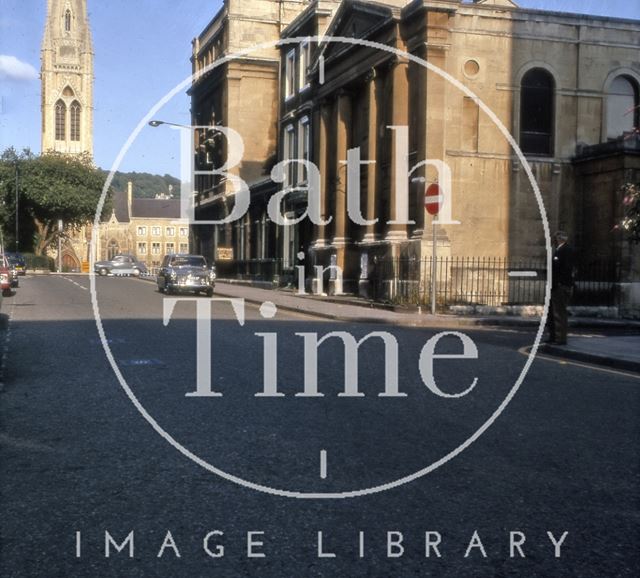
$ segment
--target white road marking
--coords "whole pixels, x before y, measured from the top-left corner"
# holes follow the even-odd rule
[[[75,281],[71,279],[66,277],[61,277],[64,279],[68,281],[78,287],[82,290],[84,291],[88,291],[88,288],[85,287]]]
[[[326,450],[321,450],[320,455],[320,478],[322,479],[326,479],[327,477],[327,454]]]
[[[508,274],[509,277],[537,277],[537,272],[535,271],[509,271]]]

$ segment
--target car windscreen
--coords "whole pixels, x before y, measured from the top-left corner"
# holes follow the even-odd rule
[[[171,262],[171,266],[176,267],[186,266],[195,267],[206,267],[206,260],[202,257],[175,257]]]

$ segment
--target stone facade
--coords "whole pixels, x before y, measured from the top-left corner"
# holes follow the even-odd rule
[[[113,210],[109,219],[101,224],[98,237],[97,256],[96,260],[112,259],[116,254],[123,253],[134,255],[140,261],[146,264],[148,269],[152,271],[160,266],[163,256],[170,253],[190,253],[190,234],[188,221],[180,218],[180,200],[170,198],[140,199],[134,198],[132,183],[129,183],[127,192],[115,192],[113,199]]]
[[[86,0],[48,0],[48,12],[41,52],[42,128],[41,143],[42,152],[53,151],[71,154],[86,153],[93,155],[93,51],[91,33],[87,15]]]
[[[636,21],[521,9],[508,0],[461,2],[457,0],[367,1],[345,0],[339,3],[313,2],[300,6],[300,14],[279,32],[285,42],[280,49],[279,108],[264,107],[268,130],[257,125],[229,124],[250,141],[260,134],[266,155],[248,155],[254,165],[263,163],[262,180],[257,172],[247,182],[257,194],[245,222],[226,226],[225,242],[236,247],[236,260],[278,257],[291,272],[301,249],[306,265],[339,265],[344,273],[344,285],[333,290],[362,291],[367,261],[375,257],[425,258],[432,254],[433,219],[423,208],[425,187],[434,182],[444,187],[444,173],[433,163],[415,167],[427,159],[442,161],[451,171],[451,220],[461,223],[437,226],[438,255],[542,260],[545,256],[544,223],[528,170],[537,184],[550,231],[566,229],[582,257],[621,261],[624,282],[637,283],[638,257],[613,228],[622,210],[617,187],[636,171],[638,150],[633,146],[610,147],[613,140],[628,143],[638,122],[640,23]],[[312,226],[307,219],[289,227],[273,227],[265,217],[267,199],[282,188],[269,181],[268,170],[275,149],[278,161],[308,158],[320,169],[322,214],[331,223]],[[377,223],[355,224],[347,213],[347,152],[359,146],[362,161],[360,173],[360,205],[362,218]],[[305,170],[288,168],[284,211],[293,223],[307,207]],[[327,41],[286,43],[287,39],[323,35],[371,41],[395,49],[394,53],[362,45]],[[218,92],[212,87],[193,102],[196,116],[205,102],[215,102]],[[255,116],[259,98],[240,92],[240,100],[227,103],[240,109],[250,102]],[[398,205],[398,186],[408,191],[407,219]],[[205,234],[214,239],[205,249],[212,250],[222,234],[210,226]],[[519,145],[527,163],[517,154],[508,135]],[[266,252],[259,246],[264,237],[272,240]],[[252,225],[264,222],[267,235]]]
[[[41,149],[43,153],[53,151],[65,154],[84,154],[93,155],[93,45],[87,11],[86,0],[47,0],[47,17],[41,51]],[[86,225],[77,230],[67,230],[62,249],[61,263],[63,270],[80,271],[83,264],[87,269],[90,256],[91,225]],[[50,254],[58,260],[57,249]]]

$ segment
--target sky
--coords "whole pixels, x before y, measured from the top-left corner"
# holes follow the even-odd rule
[[[156,103],[191,74],[191,40],[201,32],[221,6],[223,0],[87,0],[95,52],[94,119],[94,159],[99,167],[110,169],[131,133]],[[27,147],[40,153],[40,50],[46,15],[46,0],[0,0],[0,151],[10,146],[20,149]],[[177,132],[164,127],[149,128],[143,130],[122,160],[119,170],[179,175],[179,149]],[[548,10],[640,19],[640,0],[516,0],[521,7]],[[182,90],[155,117],[177,123],[190,123],[189,98]]]

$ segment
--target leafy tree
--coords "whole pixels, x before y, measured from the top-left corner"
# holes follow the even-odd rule
[[[15,176],[16,166],[18,171],[19,209],[20,216],[27,221],[33,234],[33,250],[36,255],[42,255],[45,251],[58,237],[58,220],[62,220],[66,229],[77,229],[93,220],[105,180],[103,172],[94,167],[90,155],[65,155],[51,152],[35,157],[29,150],[19,154],[13,149],[7,149],[0,158],[0,193],[4,201],[4,213],[0,214],[0,218],[4,218],[5,230],[8,230],[6,219],[15,213]]]
[[[625,212],[624,216],[615,228],[625,231],[628,235],[631,242],[640,243],[640,183],[628,183],[623,186],[623,201]]]

